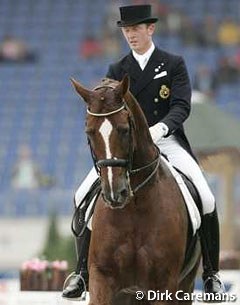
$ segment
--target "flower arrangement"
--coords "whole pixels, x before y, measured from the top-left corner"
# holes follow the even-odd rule
[[[68,264],[66,260],[61,261],[57,260],[50,262],[46,260],[42,260],[38,258],[34,258],[34,259],[23,262],[20,271],[20,290],[25,291],[31,290],[44,291],[57,291],[62,290],[64,281],[67,276],[68,268]]]

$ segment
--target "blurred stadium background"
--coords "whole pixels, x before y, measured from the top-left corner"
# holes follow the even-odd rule
[[[221,224],[225,231],[224,239],[230,240],[224,244],[223,250],[234,251],[234,256],[240,248],[239,230],[240,202],[240,164],[238,135],[240,130],[240,0],[198,0],[124,1],[97,0],[93,1],[81,0],[0,0],[0,44],[9,36],[24,42],[32,55],[25,60],[15,61],[1,59],[0,64],[0,248],[0,277],[6,277],[10,272],[18,269],[22,261],[39,254],[46,238],[48,218],[52,211],[57,212],[60,218],[60,230],[63,235],[70,235],[70,220],[72,212],[72,200],[74,192],[92,165],[84,131],[85,108],[74,93],[69,80],[73,76],[87,86],[92,87],[105,75],[108,65],[122,56],[128,49],[115,25],[118,15],[118,6],[133,3],[153,3],[156,14],[160,19],[154,41],[160,47],[183,56],[186,62],[194,89],[200,90],[210,107],[203,113],[198,126],[188,126],[194,148],[209,171],[209,177],[220,203]],[[33,159],[43,173],[41,186],[35,188],[20,188],[13,184],[14,168],[18,160],[22,146],[27,146]],[[197,129],[208,124],[203,120],[209,111],[213,111],[208,119],[212,122],[222,119],[217,125],[213,138],[206,138],[213,130],[204,130],[204,135]],[[203,66],[205,73],[201,81],[206,85],[199,86],[196,81]],[[218,155],[218,171],[208,162],[208,158],[213,162]],[[224,180],[225,166],[230,174],[230,180]],[[226,142],[220,140],[222,134],[227,135]],[[225,125],[225,113],[229,119]],[[232,127],[237,135],[232,136]],[[227,196],[223,193],[227,187]],[[195,117],[199,116],[195,109]],[[230,184],[228,189],[225,181]]]

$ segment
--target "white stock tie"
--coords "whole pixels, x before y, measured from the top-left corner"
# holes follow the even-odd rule
[[[143,71],[146,66],[148,61],[148,59],[149,58],[145,57],[140,61],[139,62],[140,67]]]

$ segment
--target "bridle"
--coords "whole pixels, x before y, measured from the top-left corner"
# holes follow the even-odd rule
[[[95,113],[91,112],[88,108],[87,111],[87,113],[93,116],[99,117],[103,117],[111,115],[117,113],[122,110],[125,109],[125,105],[122,105],[121,107],[117,109],[110,112],[104,113]]]
[[[97,160],[94,153],[89,139],[88,138],[88,143],[90,147],[91,152],[95,167],[98,173],[99,173],[101,168],[110,166],[111,167],[123,167],[128,169],[128,172],[130,172],[132,167],[132,154],[133,156],[132,146],[130,142],[129,145],[128,159],[115,158],[109,159],[105,159]],[[110,112],[104,113],[96,113],[92,112],[88,109],[87,108],[87,113],[92,116],[99,117],[105,117],[110,116],[119,112],[125,109],[127,109],[127,106],[124,101],[123,105],[118,108],[117,109]],[[129,116],[130,134],[133,127],[133,123]]]
[[[148,164],[136,169],[132,169],[133,157],[134,152],[131,140],[132,140],[132,131],[134,127],[134,123],[127,105],[123,100],[123,104],[118,108],[112,111],[104,113],[96,113],[91,111],[87,108],[87,113],[92,116],[99,117],[107,117],[122,111],[123,110],[127,110],[129,115],[128,114],[130,130],[129,144],[128,159],[115,158],[109,159],[105,159],[97,160],[92,148],[90,141],[88,137],[88,145],[89,143],[91,153],[95,168],[100,176],[100,169],[104,167],[122,167],[127,169],[127,174],[130,176],[138,173],[150,167],[154,166],[152,171],[143,182],[137,185],[132,191],[133,194],[137,192],[141,188],[154,176],[158,169],[160,162],[160,153],[158,147],[156,146],[158,153],[157,157],[153,161]],[[102,88],[107,88],[116,89],[111,86],[100,86],[93,89],[96,90]]]

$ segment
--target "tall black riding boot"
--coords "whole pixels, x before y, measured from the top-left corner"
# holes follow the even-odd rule
[[[225,289],[224,285],[221,280],[218,273],[219,269],[219,225],[217,213],[216,208],[212,213],[204,215],[202,218],[202,223],[200,231],[201,243],[202,249],[203,267],[203,271],[204,293],[224,293]]]
[[[87,227],[81,237],[75,237],[75,239],[78,261],[77,266],[73,277],[70,281],[69,285],[63,289],[62,297],[70,299],[80,299],[84,291],[88,290],[88,266],[87,268],[88,262],[88,257],[89,247],[91,235],[91,232]]]

